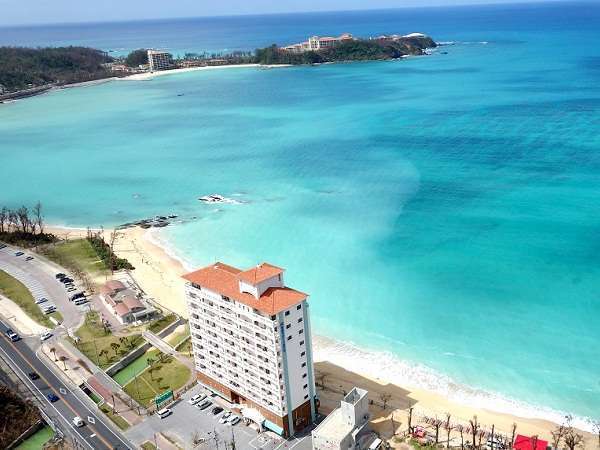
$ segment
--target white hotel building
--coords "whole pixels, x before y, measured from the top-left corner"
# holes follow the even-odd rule
[[[307,295],[284,286],[283,269],[264,263],[245,271],[220,263],[214,264],[185,275],[190,327],[198,380],[229,401],[257,411],[264,420],[262,425],[285,436],[290,436],[315,420],[317,406],[313,366],[310,325]]]

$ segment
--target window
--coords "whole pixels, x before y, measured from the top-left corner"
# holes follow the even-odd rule
[[[304,345],[304,341],[300,341],[299,345],[301,346]]]
[[[288,341],[292,339],[292,336],[290,336],[292,335],[288,336],[287,341],[288,339]]]
[[[276,316],[275,315],[271,315],[270,317],[272,321],[276,320]]]
[[[290,312],[291,311],[286,311],[285,314],[285,316],[289,316]]]
[[[305,356],[306,352],[303,351],[300,356],[302,357]]]
[[[302,377],[302,378],[306,378],[307,377],[307,373],[304,373]]]
[[[301,366],[302,368],[306,367],[306,362],[303,362]]]
[[[289,329],[291,326],[291,324],[287,324],[286,327],[286,329]]]
[[[307,400],[309,396],[307,395],[305,395],[304,398],[304,400]]]
[[[297,322],[300,323],[303,321],[303,318],[299,318]]]
[[[299,330],[299,333],[297,334],[301,334],[299,335],[303,334],[303,330]]]
[[[296,309],[299,310],[301,309],[301,304],[297,305]]]
[[[307,389],[308,385],[306,383],[303,387],[303,389]]]

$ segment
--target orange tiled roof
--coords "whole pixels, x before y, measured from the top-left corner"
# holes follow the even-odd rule
[[[239,287],[240,275],[249,271],[244,272],[234,267],[221,263],[214,264],[190,273],[183,276],[183,278],[193,283],[240,302],[261,312],[269,315],[273,315],[290,308],[307,298],[307,294],[301,292],[287,287],[273,287],[269,288],[257,299],[251,294],[240,292]],[[274,271],[278,270],[280,274],[284,270],[268,264],[270,270]]]
[[[256,285],[261,282],[278,275],[283,273],[283,269],[270,264],[265,262],[263,262],[257,266],[242,272],[242,271],[238,273],[238,278],[244,281],[253,285]]]

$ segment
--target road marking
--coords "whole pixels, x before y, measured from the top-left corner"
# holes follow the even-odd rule
[[[3,336],[3,337],[13,348],[30,367],[32,370],[36,370],[35,369],[32,365],[18,348],[11,342]],[[41,379],[42,379],[55,394],[57,393],[56,389],[53,387],[43,375],[39,374]],[[76,415],[78,415],[77,411],[76,411],[70,403],[64,398],[63,399],[63,403]],[[112,447],[109,442],[100,435],[98,435],[99,438],[102,442],[107,448],[111,449]],[[97,433],[97,431],[92,427],[90,427],[93,431]],[[55,375],[58,380],[58,381],[62,383],[62,381]],[[64,420],[64,415],[63,417],[61,413],[61,418],[62,416]],[[14,361],[10,360],[15,364]],[[83,403],[81,404],[85,407]],[[92,446],[89,443],[90,447]],[[24,372],[23,375],[25,375]]]
[[[67,390],[61,387],[60,389],[59,387],[59,392],[64,395],[68,394],[67,393]]]
[[[94,433],[89,436],[91,438],[96,437],[96,434]]]
[[[91,416],[88,416],[87,418],[89,423],[94,424],[95,424],[95,418]]]

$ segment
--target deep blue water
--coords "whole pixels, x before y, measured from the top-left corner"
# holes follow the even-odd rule
[[[175,53],[243,49],[302,40],[310,34],[363,34],[426,32],[439,41],[454,41],[429,57],[395,61],[265,70],[238,69],[165,76],[149,81],[120,81],[95,87],[61,91],[0,107],[0,177],[4,182],[0,202],[15,205],[43,200],[50,220],[71,225],[111,225],[172,210],[186,220],[161,234],[190,264],[198,265],[220,260],[245,267],[264,259],[287,268],[287,283],[311,294],[315,331],[361,348],[339,345],[330,356],[398,381],[412,383],[483,405],[560,420],[561,411],[598,419],[600,415],[600,265],[600,6],[596,3],[567,2],[558,4],[417,9],[0,29],[0,43],[27,45],[88,45],[122,53],[138,47],[160,47]],[[250,203],[217,207],[199,204],[196,197],[214,192],[235,196]]]

